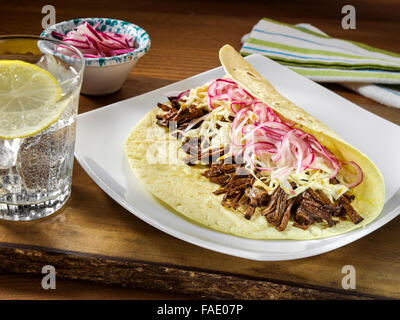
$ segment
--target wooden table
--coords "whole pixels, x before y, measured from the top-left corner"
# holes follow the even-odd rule
[[[0,278],[0,298],[154,298],[180,298],[187,294],[192,297],[273,299],[284,298],[400,298],[400,217],[373,233],[336,251],[309,258],[285,262],[257,262],[224,255],[200,248],[172,237],[146,224],[125,210],[105,194],[88,176],[79,165],[75,163],[73,179],[72,197],[62,211],[43,220],[25,223],[0,222],[0,268],[6,272]],[[80,17],[113,17],[133,22],[145,28],[151,36],[152,44],[149,53],[139,61],[123,88],[115,94],[103,97],[80,96],[80,112],[86,112],[148,91],[191,76],[219,65],[217,51],[223,44],[228,43],[239,49],[241,37],[263,16],[289,23],[307,22],[315,25],[330,35],[358,41],[387,50],[399,51],[400,9],[396,0],[380,1],[379,5],[372,1],[353,1],[357,11],[357,30],[345,30],[341,28],[341,8],[345,3],[312,1],[308,2],[272,1],[267,2],[245,1],[180,1],[168,3],[164,1],[92,1],[52,1],[57,13],[57,21]],[[19,1],[12,4],[2,4],[0,34],[39,34],[41,30],[41,6],[31,1]],[[325,86],[361,106],[395,123],[400,124],[400,110],[386,107],[334,84]],[[57,290],[48,293],[40,290],[41,268],[46,263],[56,267],[58,278],[81,279],[74,281],[61,279]],[[342,267],[349,264],[355,266],[357,273],[357,289],[350,291],[341,290]],[[120,285],[136,289],[122,289]],[[94,285],[86,279],[99,282]],[[117,285],[108,287],[105,283]]]

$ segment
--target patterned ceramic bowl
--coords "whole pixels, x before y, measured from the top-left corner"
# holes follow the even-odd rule
[[[116,56],[100,58],[85,58],[85,66],[83,82],[81,92],[85,94],[94,95],[102,95],[112,93],[120,89],[127,78],[132,68],[136,63],[138,59],[144,55],[149,50],[151,42],[149,36],[145,30],[134,24],[120,20],[104,18],[83,18],[65,21],[58,23],[44,30],[41,35],[46,38],[55,39],[52,35],[53,30],[64,35],[86,21],[92,26],[99,24],[96,30],[103,31],[110,31],[115,33],[133,36],[135,40],[136,48],[134,51]]]

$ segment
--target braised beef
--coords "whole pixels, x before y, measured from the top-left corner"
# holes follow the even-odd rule
[[[181,104],[175,99],[177,98],[170,98],[171,107],[164,104],[158,103],[157,106],[166,113],[156,116],[157,120],[156,123],[161,126],[168,127],[170,124],[170,122],[174,122],[178,130],[182,130],[186,128],[193,119],[199,118],[208,113],[208,111],[204,109],[193,106],[181,107]],[[192,128],[194,128],[200,125],[202,123],[200,122]]]
[[[159,103],[156,105],[162,110],[167,112],[161,115],[160,114],[156,115],[156,119],[157,119],[156,123],[161,126],[168,127],[169,125],[169,121],[173,121],[172,119],[177,115],[178,111],[175,109],[163,104]]]
[[[247,189],[252,187],[254,182],[254,178],[249,174],[246,176],[242,174],[238,175],[232,175],[228,182],[228,187],[222,201],[222,205],[229,207],[237,208],[239,204],[244,205],[244,198],[248,203]],[[236,171],[240,171],[239,167]]]
[[[199,159],[204,164],[208,164],[216,162],[220,157],[224,155],[225,151],[224,148],[214,148],[203,151],[199,148],[197,152],[197,154],[192,155],[183,159],[186,164],[189,165],[194,165]]]
[[[313,217],[308,214],[303,208],[304,207],[300,206],[296,209],[295,213],[293,226],[300,228],[304,230],[307,230],[314,221]]]
[[[296,198],[292,198],[287,201],[287,206],[285,211],[283,215],[279,224],[275,226],[278,231],[282,231],[286,229],[287,225],[291,215],[291,211],[294,204],[295,204]]]
[[[201,174],[222,187],[213,192],[218,195],[224,194],[221,202],[223,206],[230,208],[237,209],[240,207],[244,207],[244,217],[249,220],[253,217],[258,207],[262,216],[265,216],[266,220],[271,224],[279,231],[285,230],[291,218],[294,226],[306,230],[315,222],[324,223],[330,228],[340,222],[334,219],[336,217],[343,219],[343,215],[347,214],[354,223],[358,223],[363,219],[352,207],[347,197],[342,196],[338,201],[331,202],[327,196],[321,191],[309,189],[295,197],[290,197],[283,189],[279,187],[270,195],[262,188],[253,186],[255,179],[246,168],[238,164],[234,164],[212,163],[209,168]]]
[[[249,195],[249,190],[252,186],[254,182],[254,178],[247,169],[244,168],[237,164],[212,163],[208,169],[201,174],[212,181],[222,186],[222,187],[214,192],[214,194],[225,194],[221,202],[223,206],[237,208],[238,206],[247,205],[251,202],[251,198]],[[253,214],[249,211],[248,218]],[[255,205],[255,200],[252,201],[253,205]]]
[[[304,201],[301,205],[304,210],[310,215],[312,216],[315,221],[321,222],[324,220],[327,222],[330,227],[334,226],[336,223],[332,218],[330,214],[326,211],[324,211],[319,208],[318,207]]]
[[[177,99],[177,97],[170,96],[169,98],[168,96],[168,100],[170,101],[172,108],[177,109],[175,110],[179,110],[181,106],[181,105]]]
[[[250,188],[246,189],[246,195],[245,193],[246,199],[245,197],[246,201],[243,201],[243,205],[244,204],[248,202],[248,207],[245,213],[245,218],[249,220],[251,219],[251,218],[254,214],[257,207],[261,207],[266,205],[269,201],[270,197],[266,191],[262,188],[253,186]]]
[[[275,199],[275,210],[269,212],[265,214],[265,216],[268,222],[275,226],[279,225],[284,213],[285,213],[287,200],[287,195],[285,191],[283,189],[279,188]]]
[[[275,190],[272,195],[270,199],[270,201],[266,208],[260,213],[264,216],[265,216],[270,214],[275,211],[278,198],[280,194],[280,189],[275,189]]]
[[[332,203],[329,199],[322,191],[318,190],[309,189],[304,192],[302,202],[313,206],[318,208],[320,210],[327,212],[332,215],[336,217],[342,215],[342,207],[339,203],[333,202]]]
[[[346,197],[343,196],[339,198],[339,201],[342,206],[343,206],[344,210],[347,215],[351,220],[354,224],[356,224],[360,223],[363,219],[355,210],[351,205],[349,201]]]
[[[252,199],[254,199],[254,201],[259,207],[267,205],[269,203],[270,197],[264,188],[258,187],[253,186],[248,192],[248,196]]]
[[[347,204],[342,204],[347,202],[351,209],[350,214],[350,218],[355,224],[359,215],[351,206],[347,198],[341,196],[340,200],[332,203],[326,195],[320,191],[309,189],[295,197],[290,197],[283,189],[279,187],[270,195],[262,188],[253,186],[254,178],[247,169],[237,164],[229,164],[213,163],[208,170],[204,171],[203,175],[222,187],[213,193],[217,195],[224,194],[222,201],[222,205],[231,208],[237,209],[241,206],[245,207],[244,217],[249,220],[252,218],[258,208],[267,221],[271,224],[279,231],[285,230],[291,217],[296,227],[306,230],[315,222],[325,223],[329,228],[340,222],[333,217],[343,216],[343,213],[348,211]]]
[[[182,144],[181,149],[190,155],[196,155],[199,153],[200,149],[200,144],[201,140],[196,137],[191,137],[193,138],[189,138]]]

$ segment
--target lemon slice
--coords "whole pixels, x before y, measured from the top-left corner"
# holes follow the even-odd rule
[[[49,72],[35,65],[26,62],[15,60],[0,60],[0,138],[5,139],[19,138],[31,136],[45,129],[58,120],[65,108],[67,104],[58,102],[61,98],[62,94],[62,90],[57,81]]]

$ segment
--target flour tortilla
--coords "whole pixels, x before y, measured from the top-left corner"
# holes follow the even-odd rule
[[[346,161],[355,161],[362,169],[364,173],[364,181],[354,189],[355,199],[351,204],[365,220],[357,225],[350,221],[342,221],[333,227],[327,227],[322,223],[315,223],[306,231],[293,226],[293,222],[289,221],[287,228],[283,231],[277,231],[257,210],[251,220],[245,219],[242,213],[221,206],[222,195],[217,196],[211,193],[220,187],[200,174],[207,168],[203,166],[186,166],[182,160],[187,154],[180,149],[181,142],[169,134],[165,128],[156,125],[156,116],[159,112],[158,108],[151,111],[136,125],[126,140],[125,151],[133,171],[149,191],[156,197],[190,220],[212,229],[250,239],[296,239],[301,240],[322,238],[337,235],[366,225],[376,218],[382,209],[384,202],[384,181],[379,170],[367,156],[347,143],[328,127],[280,95],[267,80],[263,79],[259,73],[230,46],[226,45],[220,49],[220,59],[228,76],[258,99],[266,103],[281,116],[296,123],[296,127],[314,135],[318,140],[341,160]]]

